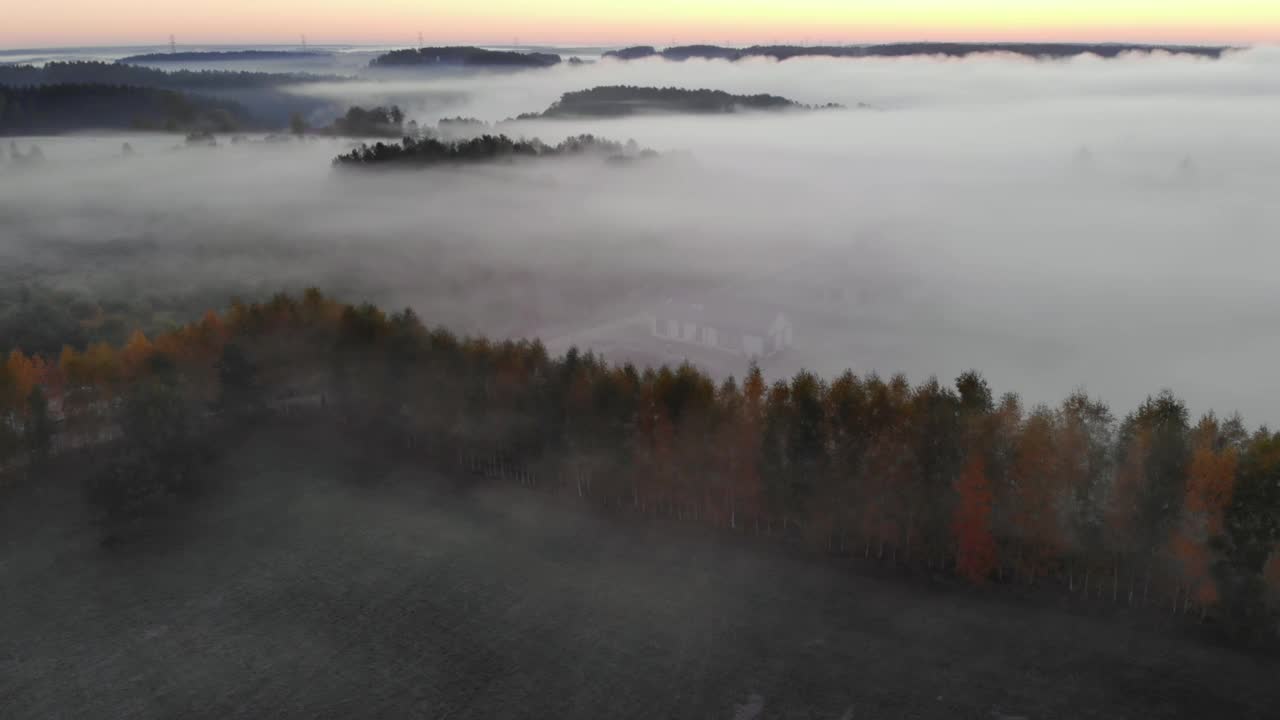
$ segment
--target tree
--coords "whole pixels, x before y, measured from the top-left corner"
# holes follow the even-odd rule
[[[1213,568],[1225,613],[1239,633],[1253,633],[1266,615],[1266,572],[1271,571],[1274,579],[1274,551],[1280,539],[1280,434],[1261,428],[1246,441],[1240,453],[1236,480],[1232,497],[1224,515],[1224,533],[1218,542],[1221,559]]]
[[[120,353],[120,361],[124,375],[128,378],[134,378],[145,368],[150,358],[155,351],[153,345],[143,332],[136,329],[130,336]]]
[[[961,576],[976,584],[984,583],[996,567],[997,559],[997,547],[992,534],[991,521],[993,497],[984,462],[980,453],[973,453],[961,474],[956,488],[959,498],[955,511],[952,527],[957,547],[956,570]]]
[[[1139,527],[1145,551],[1153,552],[1166,542],[1176,523],[1181,502],[1184,496],[1188,465],[1190,457],[1188,415],[1186,405],[1167,390],[1143,402],[1132,421],[1148,434],[1147,456],[1145,463],[1146,478],[1138,499]]]
[[[1104,513],[1107,484],[1112,469],[1111,454],[1113,420],[1109,408],[1102,402],[1091,399],[1082,391],[1074,391],[1057,410],[1056,422],[1054,467],[1060,476],[1055,484],[1063,493],[1065,519],[1063,523],[1064,540],[1071,553],[1068,568],[1069,589],[1075,590],[1075,560],[1084,562],[1083,593],[1089,594],[1092,570],[1105,562]]]
[[[27,416],[25,422],[24,433],[27,450],[33,462],[39,462],[48,457],[54,432],[54,423],[50,413],[49,402],[43,387],[37,385],[32,390],[27,399]]]
[[[290,117],[290,129],[292,134],[296,136],[301,137],[305,135],[307,131],[307,124],[299,112],[293,112]]]
[[[1047,408],[1037,406],[1025,421],[1016,441],[1010,477],[1013,493],[1013,526],[1017,535],[1019,564],[1029,581],[1046,572],[1050,563],[1059,557],[1062,543],[1059,522],[1060,493],[1054,482],[1061,476],[1055,467],[1053,416]]]
[[[261,401],[260,392],[257,385],[256,368],[238,343],[228,343],[223,349],[222,355],[216,365],[221,391],[219,403],[224,410],[231,412],[241,412],[254,409]]]
[[[959,397],[935,379],[931,378],[915,390],[911,399],[909,432],[914,461],[910,484],[901,488],[907,508],[905,548],[906,561],[910,561],[914,539],[918,535],[926,553],[931,560],[949,555],[946,548],[948,542],[947,519],[951,516],[955,481],[963,461],[963,436]],[[969,402],[982,402],[971,397]]]
[[[1172,551],[1178,563],[1182,582],[1186,585],[1188,597],[1193,597],[1203,609],[1217,602],[1219,594],[1210,572],[1214,541],[1223,533],[1224,515],[1234,489],[1238,460],[1237,450],[1223,442],[1217,418],[1210,413],[1201,419],[1194,433],[1181,520],[1172,539]]]

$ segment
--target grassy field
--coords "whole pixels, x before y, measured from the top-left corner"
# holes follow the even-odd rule
[[[105,548],[67,468],[0,492],[0,715],[6,718],[93,717],[762,718],[1275,718],[1280,664],[1213,646],[1183,628],[1032,607],[986,593],[883,578],[665,524],[615,520],[513,487],[458,492],[450,482],[361,447],[332,429],[277,426],[226,444],[207,497],[174,510],[171,521],[140,538]]]

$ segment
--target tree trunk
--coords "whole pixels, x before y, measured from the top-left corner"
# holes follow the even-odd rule
[[[908,564],[910,563],[911,544],[914,524],[914,510],[909,513],[904,554],[904,562]]]

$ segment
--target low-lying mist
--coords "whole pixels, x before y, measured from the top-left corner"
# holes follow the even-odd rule
[[[413,306],[429,322],[495,335],[540,334],[555,351],[572,342],[616,348],[605,327],[673,298],[697,300],[709,294],[776,307],[794,323],[794,348],[765,367],[770,374],[844,369],[951,378],[968,367],[980,369],[997,389],[1018,391],[1030,402],[1057,400],[1081,385],[1124,411],[1163,386],[1173,387],[1196,410],[1241,411],[1250,422],[1277,422],[1274,371],[1280,340],[1267,331],[1280,295],[1273,278],[1280,251],[1271,240],[1280,222],[1275,196],[1280,169],[1280,51],[1261,47],[1212,61],[1159,55],[1046,62],[988,56],[963,60],[615,61],[506,74],[396,75],[394,79],[307,87],[303,91],[351,103],[397,102],[422,124],[461,114],[492,122],[545,108],[563,92],[608,84],[671,86],[781,95],[803,103],[870,104],[874,109],[701,117],[663,116],[503,123],[500,132],[556,142],[579,132],[636,142],[668,154],[660,163],[619,167],[591,160],[554,160],[393,173],[344,173],[329,164],[352,143],[328,139],[183,148],[179,137],[130,135],[16,139],[22,149],[36,142],[48,159],[39,169],[0,164],[0,256],[10,282],[43,283],[95,293],[212,291],[251,294],[315,284],[350,298]]]

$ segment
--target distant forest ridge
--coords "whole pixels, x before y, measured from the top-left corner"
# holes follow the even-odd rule
[[[726,114],[747,110],[814,109],[814,106],[805,105],[781,96],[767,94],[737,95],[720,90],[619,86],[601,86],[585,90],[566,93],[541,114],[533,113],[519,115],[518,119],[581,117],[616,117],[649,113]],[[839,108],[837,104],[827,104],[821,108]]]
[[[247,61],[300,59],[332,56],[331,52],[303,50],[283,51],[259,50],[242,50],[238,51],[196,51],[161,53],[149,53],[130,56],[120,59],[120,63],[208,62],[213,61]]]
[[[0,87],[0,135],[17,135],[91,129],[122,129],[179,132],[229,132],[253,127],[253,121],[243,106],[231,101],[186,94],[170,90],[129,86],[76,84],[60,84],[31,87]]]
[[[475,138],[452,140],[442,140],[431,137],[418,138],[406,137],[399,143],[390,144],[378,142],[371,146],[364,145],[334,159],[333,166],[364,168],[383,166],[414,167],[466,164],[522,158],[539,158],[596,155],[605,157],[612,162],[624,163],[639,158],[657,157],[657,152],[639,148],[632,140],[625,144],[587,134],[571,137],[556,145],[549,145],[537,139],[513,139],[505,135],[485,134]]]
[[[850,58],[928,56],[966,57],[973,54],[992,53],[1009,53],[1039,59],[1058,59],[1090,54],[1105,58],[1114,58],[1123,53],[1144,53],[1163,52],[1217,59],[1232,47],[1225,46],[1165,45],[1110,43],[1091,44],[1085,43],[927,43],[896,43],[854,46],[813,46],[771,45],[734,48],[711,45],[673,46],[660,51],[652,46],[636,46],[604,53],[605,57],[628,60],[656,57],[680,61],[694,58],[736,60],[752,57],[770,57],[781,60],[797,57],[837,57]]]
[[[284,85],[322,81],[329,82],[349,79],[341,76],[300,73],[277,73],[210,70],[193,71],[187,70],[168,71],[119,63],[91,61],[62,62],[56,61],[41,66],[27,65],[0,65],[0,86],[35,86],[61,84],[91,84],[128,85],[153,88],[206,90],[221,89],[268,88]]]
[[[462,67],[528,68],[550,67],[563,62],[559,54],[531,52],[527,53],[491,50],[470,46],[451,46],[402,49],[389,52],[374,58],[370,63],[370,67],[412,67],[417,66]]]

